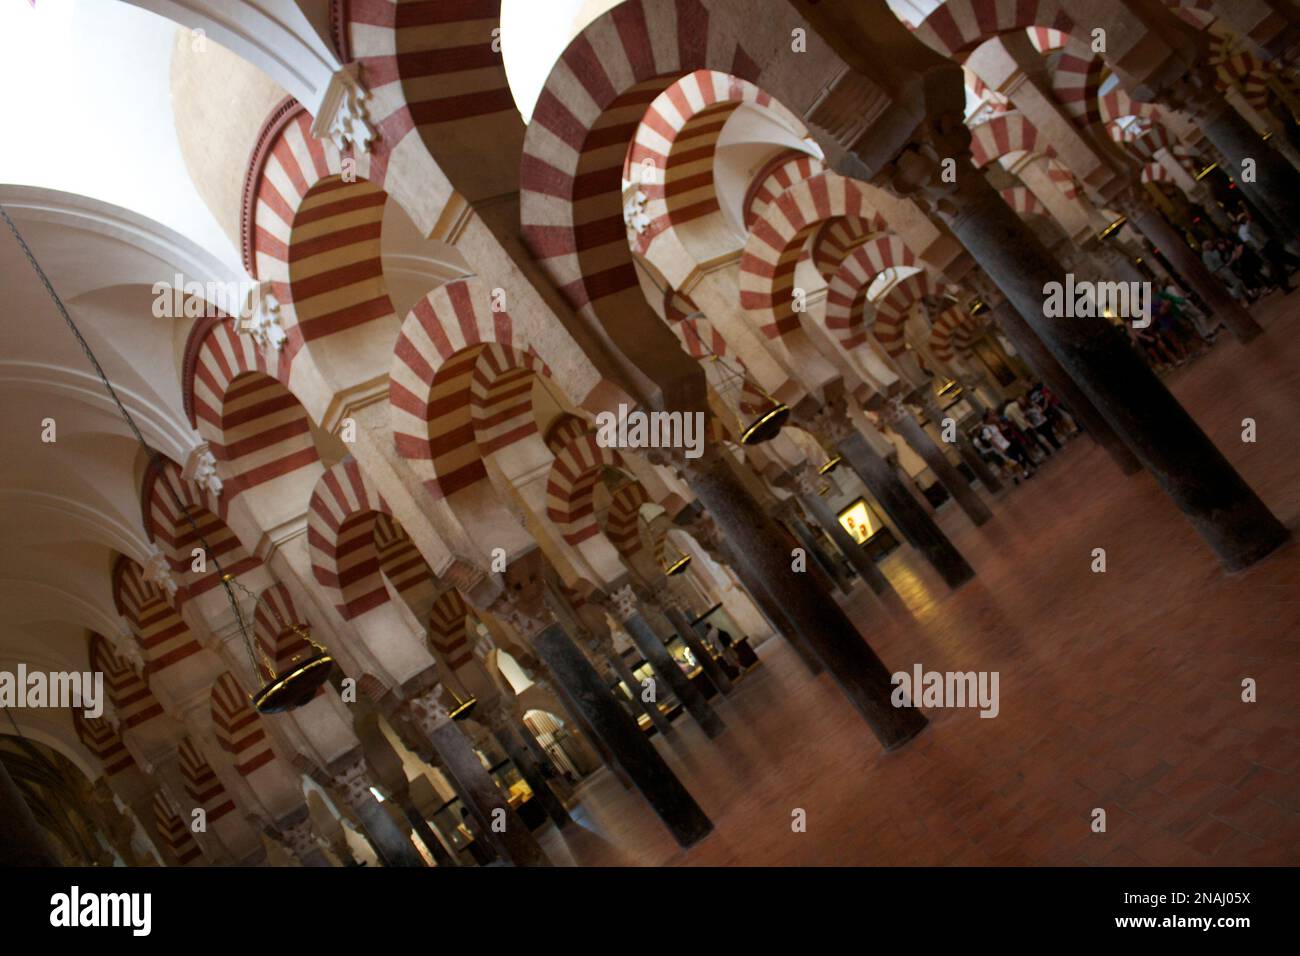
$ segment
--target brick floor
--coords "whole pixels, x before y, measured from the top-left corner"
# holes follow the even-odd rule
[[[1299,864],[1300,844],[1300,546],[1293,542],[1246,572],[1228,576],[1148,475],[1124,479],[1097,446],[1082,438],[1047,463],[1033,480],[991,501],[995,519],[977,530],[951,505],[938,518],[979,574],[974,581],[951,593],[914,554],[896,553],[882,565],[906,602],[911,617],[890,616],[859,586],[844,606],[892,669],[999,670],[1001,714],[981,720],[975,711],[932,710],[930,728],[901,751],[887,756],[826,676],[813,680],[784,641],[770,640],[760,651],[764,664],[720,708],[729,730],[710,743],[685,719],[658,747],[717,825],[715,832],[687,852],[679,849],[640,798],[602,771],[583,785],[575,812],[582,826],[547,833],[543,842],[555,863],[634,865],[1091,864],[1113,865]],[[1246,347],[1224,340],[1208,356],[1170,376],[1167,383],[1288,528],[1300,527],[1300,294],[1266,301],[1255,309],[1268,334]],[[1257,420],[1258,443],[1241,443],[1241,419]],[[1107,549],[1107,573],[1088,570],[1094,547]],[[1258,703],[1241,703],[1241,680],[1258,682]],[[1090,831],[1093,808],[1106,810],[1107,832]],[[807,812],[807,833],[791,832],[792,811]]]

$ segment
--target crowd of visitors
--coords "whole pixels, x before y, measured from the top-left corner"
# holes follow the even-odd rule
[[[1029,479],[1045,459],[1061,449],[1064,442],[1079,432],[1079,426],[1056,395],[1040,382],[1035,382],[1026,394],[1019,398],[1006,401],[999,411],[987,410],[982,423],[973,439],[977,451],[996,470],[1017,484],[1022,478]]]

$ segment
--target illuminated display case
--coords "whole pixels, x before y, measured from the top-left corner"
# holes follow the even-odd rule
[[[858,498],[847,507],[841,510],[837,516],[841,525],[859,545],[863,546],[873,558],[877,559],[892,550],[898,543],[891,530],[863,498]]]

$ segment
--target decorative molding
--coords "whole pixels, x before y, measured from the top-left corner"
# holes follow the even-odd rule
[[[149,554],[142,568],[144,580],[155,584],[167,594],[168,598],[174,600],[178,587],[166,557],[156,546]]]
[[[630,584],[626,584],[609,592],[607,605],[618,621],[625,623],[639,613],[638,598]]]
[[[341,153],[350,146],[355,150],[368,153],[377,133],[370,121],[365,103],[371,96],[361,80],[361,63],[353,61],[333,73],[311,128],[312,135],[319,139],[329,139]]]
[[[218,497],[222,494],[223,483],[217,472],[216,460],[206,442],[195,447],[187,459],[182,471],[182,479],[192,483],[201,490],[205,490],[214,497]]]
[[[370,790],[372,779],[364,758],[359,758],[333,777],[331,782],[341,793],[346,803],[354,812],[358,812],[372,797]]]
[[[278,138],[283,129],[305,108],[293,96],[288,96],[274,107],[260,128],[249,158],[242,187],[240,217],[240,250],[245,272],[257,279],[256,260],[254,249],[256,197],[259,183],[273,144]]]
[[[248,300],[244,305],[237,329],[241,333],[250,335],[259,347],[272,349],[276,351],[282,350],[287,340],[287,334],[280,325],[280,302],[271,290],[271,284],[266,282],[257,282],[250,292]]]

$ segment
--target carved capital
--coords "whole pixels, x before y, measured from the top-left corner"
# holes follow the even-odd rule
[[[825,443],[835,447],[850,437],[853,431],[853,425],[842,406],[826,404],[821,406],[806,419],[806,423],[812,432]]]
[[[366,103],[371,95],[362,82],[360,63],[353,62],[344,66],[333,74],[312,127],[312,135],[318,138],[329,138],[338,150],[342,151],[350,145],[359,152],[368,152],[376,134],[369,118]]]
[[[238,331],[249,335],[259,347],[272,349],[277,351],[283,348],[287,340],[287,335],[281,326],[280,302],[271,290],[270,283],[260,282],[255,284],[243,309],[238,327]]]
[[[159,549],[153,547],[142,568],[144,580],[154,584],[166,593],[169,599],[174,599],[178,587],[166,557]]]
[[[556,618],[543,602],[535,602],[526,606],[522,600],[506,592],[501,595],[488,607],[488,611],[518,633],[520,637],[527,641],[554,623]]]
[[[219,497],[222,491],[223,483],[217,473],[216,460],[208,445],[204,443],[196,447],[189,455],[182,471],[182,478],[192,483],[201,490],[209,493],[214,497]]]
[[[413,697],[407,703],[407,711],[413,724],[422,734],[431,739],[435,731],[450,722],[450,713],[441,699],[442,685],[438,684]]]
[[[332,783],[340,792],[350,809],[356,812],[371,798],[370,788],[373,782],[369,769],[362,757],[357,760],[332,778]]]
[[[639,604],[637,596],[631,586],[626,584],[608,593],[604,604],[615,619],[623,623],[628,621],[639,612]]]
[[[279,832],[282,842],[299,861],[303,861],[314,852],[322,849],[314,831],[309,814],[296,824],[280,827]]]

